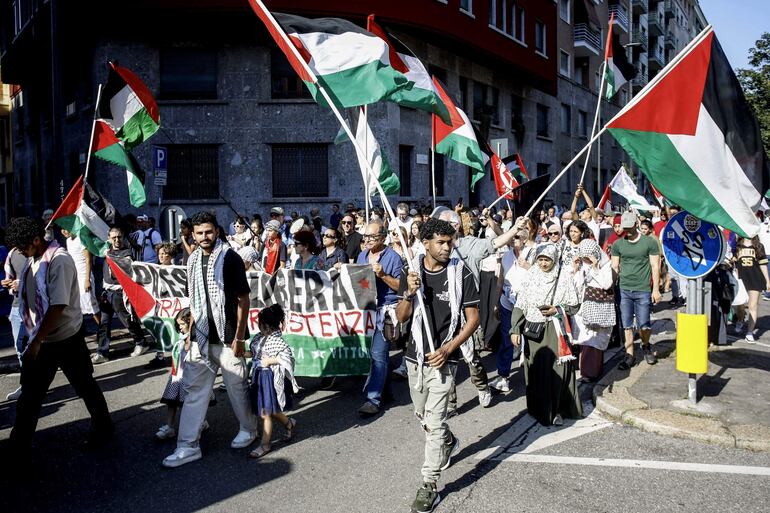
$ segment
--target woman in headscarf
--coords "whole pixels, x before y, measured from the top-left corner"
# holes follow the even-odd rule
[[[569,347],[569,325],[566,315],[577,313],[579,301],[573,277],[575,266],[565,266],[560,270],[560,246],[548,244],[539,247],[536,262],[528,272],[516,300],[512,315],[510,334],[514,347],[524,343],[526,395],[528,412],[543,425],[562,425],[564,418],[582,418],[582,405],[578,394],[575,377],[576,361]]]
[[[579,364],[582,381],[595,382],[601,375],[603,364],[603,352],[607,349],[616,321],[613,284],[614,278],[610,260],[595,240],[585,239],[579,244],[577,256],[580,265],[575,275],[575,283],[581,303],[579,312],[572,319],[573,343],[581,346]]]

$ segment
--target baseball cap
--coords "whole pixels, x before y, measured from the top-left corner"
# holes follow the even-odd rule
[[[284,215],[284,209],[281,207],[273,207],[270,212],[270,214]]]
[[[265,228],[265,229],[270,230],[272,230],[278,232],[280,231],[280,223],[276,220],[271,220],[266,223]]]
[[[409,214],[412,216],[414,216],[418,214],[418,211],[414,208],[410,210]]]
[[[149,217],[145,214],[140,214],[137,218],[136,217],[137,221],[148,221],[149,219]]]
[[[622,229],[631,228],[636,226],[637,216],[632,212],[626,212],[622,214],[620,223]]]

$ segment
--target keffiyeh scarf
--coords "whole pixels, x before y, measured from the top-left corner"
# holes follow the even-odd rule
[[[282,409],[286,407],[286,395],[284,387],[285,379],[290,379],[294,393],[299,392],[299,388],[293,374],[295,362],[291,348],[285,342],[280,331],[277,330],[266,336],[259,334],[252,339],[251,348],[253,362],[252,373],[252,382],[256,382],[258,369],[262,366],[258,362],[264,357],[277,358],[279,363],[270,367],[273,372],[273,383],[275,390],[277,399]]]
[[[433,342],[435,349],[454,338],[458,323],[462,329],[466,321],[462,312],[463,276],[464,264],[458,257],[450,258],[447,268],[447,278],[451,316],[450,326],[446,340]],[[415,345],[418,377],[414,387],[417,390],[422,390],[423,384],[423,366],[424,362],[422,309],[416,304],[413,310],[411,330],[412,339]],[[461,350],[466,361],[470,362],[473,357],[473,341],[471,337],[461,345]],[[421,277],[424,266],[424,255],[419,255],[416,264],[417,272]],[[418,293],[424,296],[424,285],[422,279]]]
[[[539,306],[548,304],[552,305],[575,306],[579,304],[579,300],[574,282],[571,275],[571,269],[566,268],[559,274],[559,263],[560,245],[547,244],[538,248],[537,258],[544,256],[552,260],[554,264],[550,271],[546,272],[542,271],[536,261],[529,270],[516,301],[515,307],[522,310],[527,321],[534,322],[543,322],[547,320],[540,311]]]
[[[195,322],[195,341],[198,345],[201,356],[209,369],[213,371],[209,361],[208,351],[209,335],[209,322],[206,304],[207,298],[207,292],[219,340],[225,344],[225,326],[226,324],[223,270],[225,252],[231,249],[218,240],[209,258],[206,276],[203,275],[203,267],[201,262],[202,252],[200,248],[192,253],[188,261],[188,288],[190,296],[190,309]]]
[[[31,341],[34,339],[42,323],[43,318],[49,307],[49,300],[47,286],[47,277],[49,264],[56,255],[67,253],[56,241],[51,241],[41,258],[38,270],[34,276],[36,286],[35,305],[28,305],[26,291],[27,277],[33,264],[33,259],[28,259],[21,273],[19,288],[19,307],[28,336],[25,344],[21,352],[23,354]],[[33,320],[30,311],[34,308],[35,315]]]

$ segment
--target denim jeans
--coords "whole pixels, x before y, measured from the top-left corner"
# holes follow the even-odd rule
[[[104,356],[108,356],[111,339],[111,327],[113,314],[116,313],[120,321],[128,330],[134,340],[134,344],[139,346],[146,345],[143,328],[139,321],[136,318],[133,312],[126,309],[123,299],[123,290],[113,291],[106,290],[103,295],[99,303],[101,314],[100,324],[98,328],[97,337],[98,343],[97,352]]]
[[[634,317],[636,317],[636,322],[638,329],[650,329],[651,292],[635,291],[620,289],[621,298],[620,299],[620,304],[622,327],[625,329],[633,329],[634,325]]]
[[[20,310],[18,306],[12,308],[8,318],[11,325],[12,333],[14,344],[20,364],[21,365],[22,361],[21,352],[24,340],[27,336],[25,325],[22,321]]]
[[[499,376],[507,378],[510,374],[513,362],[519,358],[521,352],[520,347],[516,348],[512,345],[509,332],[511,327],[511,321],[512,311],[507,309],[501,305],[499,306],[501,329],[501,342],[496,357],[497,371]]]
[[[370,350],[371,362],[370,372],[365,386],[365,390],[368,401],[379,407],[385,382],[388,374],[389,354],[389,343],[385,338],[381,330],[375,329]]]

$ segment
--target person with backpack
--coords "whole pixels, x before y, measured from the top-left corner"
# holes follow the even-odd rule
[[[160,232],[154,227],[147,215],[142,214],[137,217],[137,230],[130,235],[133,240],[136,253],[134,260],[157,264],[159,261],[156,247],[163,242]]]

